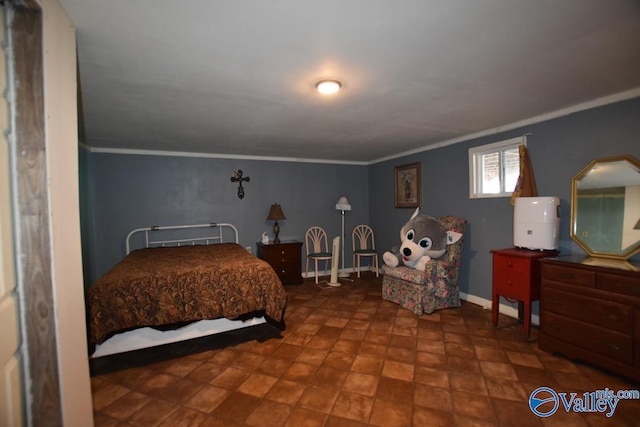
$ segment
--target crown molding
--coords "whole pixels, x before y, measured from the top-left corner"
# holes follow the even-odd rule
[[[281,162],[310,163],[334,164],[353,165],[368,165],[368,162],[348,161],[321,159],[315,159],[288,157],[274,157],[226,154],[206,153],[151,150],[129,149],[117,148],[92,147],[80,142],[80,147],[91,153],[104,153],[111,154],[134,155],[159,156],[180,157],[210,158],[242,160],[268,161]]]

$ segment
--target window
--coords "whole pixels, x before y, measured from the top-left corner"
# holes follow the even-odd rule
[[[469,149],[470,198],[506,197],[510,197],[514,189],[519,176],[519,146],[526,143],[526,137],[523,136]]]

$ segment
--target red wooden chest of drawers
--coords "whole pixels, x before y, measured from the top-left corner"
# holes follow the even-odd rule
[[[493,258],[492,309],[492,320],[494,327],[498,325],[499,303],[500,296],[519,300],[519,318],[524,322],[524,330],[526,338],[530,337],[531,317],[531,303],[540,298],[540,266],[538,262],[541,258],[558,255],[557,251],[539,251],[511,248],[496,250],[492,250]]]

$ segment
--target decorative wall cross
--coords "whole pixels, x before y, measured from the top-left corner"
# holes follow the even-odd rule
[[[237,189],[237,194],[240,199],[244,199],[244,189],[242,184],[243,180],[244,182],[248,182],[250,181],[250,177],[243,177],[243,171],[240,169],[237,170],[232,173],[231,179],[230,177],[231,182],[239,182],[238,191]]]

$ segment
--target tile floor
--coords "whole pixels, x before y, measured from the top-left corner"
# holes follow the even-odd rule
[[[612,417],[599,413],[568,413],[562,407],[551,417],[539,418],[528,407],[529,394],[539,386],[548,386],[559,392],[583,393],[607,388],[615,390],[636,390],[638,386],[594,368],[539,351],[535,340],[524,342],[521,327],[511,318],[501,317],[498,330],[491,327],[490,312],[472,304],[419,317],[395,304],[381,299],[381,279],[372,274],[363,275],[363,279],[332,289],[320,290],[311,279],[299,286],[287,287],[289,297],[285,332],[265,325],[152,349],[105,357],[91,362],[95,426],[201,426],[326,426],[374,426],[389,427],[422,426],[640,426],[640,400],[620,401]]]

